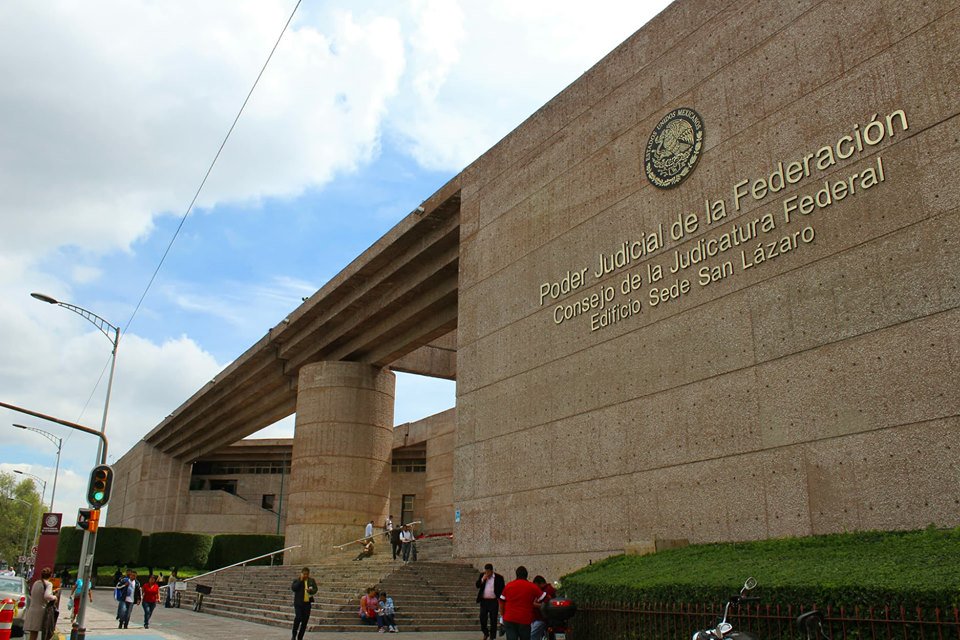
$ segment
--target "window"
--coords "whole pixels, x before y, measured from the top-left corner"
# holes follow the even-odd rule
[[[262,497],[261,505],[263,509],[271,510],[271,512],[274,508],[276,496],[275,494],[264,494]]]
[[[192,475],[196,476],[207,475],[267,474],[290,474],[291,463],[289,460],[283,461],[197,461],[193,466]]]
[[[414,500],[415,496],[414,494],[402,494],[401,513],[401,523],[404,524],[411,522],[413,519]]]
[[[392,465],[392,472],[408,473],[410,472],[414,473],[425,472],[426,468],[426,458],[420,458],[418,459],[407,459],[393,460]]]

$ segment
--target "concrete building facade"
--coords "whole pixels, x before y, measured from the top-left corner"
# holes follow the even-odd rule
[[[309,416],[298,420],[293,456],[312,461],[290,471],[300,496],[287,514],[288,543],[306,542],[303,559],[320,552],[327,534],[369,518],[345,507],[310,478],[322,461],[353,450],[360,432],[370,455],[361,464],[375,500],[362,508],[372,518],[395,509],[394,482],[381,483],[388,466],[388,391],[358,382],[351,392],[318,400],[303,378],[333,362],[375,379],[384,368],[457,379],[456,418],[436,439],[449,464],[425,489],[452,521],[456,555],[471,562],[522,563],[551,576],[658,537],[699,542],[960,524],[960,455],[953,443],[960,432],[960,142],[960,5],[954,1],[907,4],[891,2],[678,0],[436,193],[155,429],[131,454],[145,470],[136,486],[166,507],[183,498],[183,467],[312,402]],[[346,423],[363,425],[357,432],[334,435]]]

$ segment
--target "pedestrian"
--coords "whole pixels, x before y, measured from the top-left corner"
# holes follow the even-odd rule
[[[159,590],[160,586],[156,575],[150,574],[147,583],[142,586],[142,604],[144,612],[144,629],[149,629],[149,624],[150,620],[159,600]]]
[[[378,617],[377,621],[378,629],[381,633],[385,631],[393,633],[399,632],[395,622],[395,605],[393,600],[385,591],[381,591],[378,596],[378,607],[377,611]]]
[[[120,589],[116,587],[115,592],[115,598],[118,604],[117,605],[116,619],[119,620],[121,612],[122,604],[122,599]],[[115,586],[118,585],[123,578],[124,575],[118,565],[117,569],[113,575],[113,583]]]
[[[529,571],[523,566],[518,566],[515,572],[516,579],[506,584],[500,597],[500,603],[499,607],[501,622],[505,630],[507,640],[531,640],[531,625],[534,620],[534,608],[543,591],[527,579]]]
[[[364,538],[372,538],[373,534],[374,523],[371,519],[365,526]]]
[[[311,613],[314,596],[318,590],[316,581],[310,577],[310,571],[309,567],[303,567],[299,578],[293,581],[291,588],[294,594],[294,604],[295,618],[292,631],[292,640],[303,640],[306,629]]]
[[[360,609],[359,614],[361,622],[364,624],[372,625],[377,623],[377,611],[379,604],[376,588],[370,586],[366,591],[365,595],[360,598]]]
[[[129,621],[134,607],[142,602],[142,591],[141,586],[138,580],[136,571],[128,568],[126,577],[123,578],[117,583],[116,588],[120,599],[119,606],[119,621],[118,628],[128,629],[129,625]]]
[[[50,615],[47,611],[54,612],[57,596],[53,584],[50,580],[53,571],[48,567],[41,569],[41,579],[34,582],[30,590],[30,602],[24,614],[23,623],[24,632],[29,632],[29,640],[37,640],[39,634],[43,631],[43,640],[49,639],[48,630],[49,623],[47,619]]]
[[[374,550],[375,544],[373,538],[368,538],[364,544],[363,542],[363,547],[358,555],[354,560],[357,561],[361,560],[365,558],[370,557],[374,554]]]
[[[177,570],[175,569],[168,574],[166,583],[167,587],[165,591],[165,608],[172,608],[174,601],[174,595],[177,579]]]
[[[533,580],[533,584],[537,586],[542,592],[535,604],[534,615],[534,620],[531,625],[531,640],[544,640],[547,633],[547,623],[541,611],[541,607],[543,603],[547,603],[556,596],[556,589],[546,581],[543,576],[537,575]]]
[[[411,548],[413,543],[414,537],[409,524],[403,526],[400,536],[400,540],[402,547],[402,559],[405,563],[409,561]]]
[[[480,620],[481,628],[484,638],[495,638],[497,627],[497,619],[499,608],[499,599],[504,589],[505,582],[503,576],[494,572],[494,567],[490,562],[484,566],[484,570],[475,583],[478,590],[477,601],[480,606]]]
[[[390,531],[390,541],[392,549],[392,555],[394,561],[400,556],[401,546],[400,536],[401,536],[401,527],[396,527]]]
[[[80,606],[80,602],[85,592],[89,602],[93,603],[92,590],[89,588],[88,581],[83,582],[79,581],[74,583],[72,598],[72,602],[71,625],[77,617]]]
[[[384,525],[384,530],[388,535],[393,531],[394,527],[392,514],[388,516],[388,517]]]

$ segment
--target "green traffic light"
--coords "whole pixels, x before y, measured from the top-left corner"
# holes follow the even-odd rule
[[[101,491],[98,492],[94,493],[94,496],[95,500],[99,501],[103,499],[105,494]]]

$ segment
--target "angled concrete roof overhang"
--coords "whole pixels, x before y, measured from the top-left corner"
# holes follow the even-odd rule
[[[305,365],[321,361],[344,360],[454,378],[456,338],[449,335],[457,326],[460,213],[459,176],[434,194],[277,325],[144,437],[145,441],[165,453],[189,461],[237,441],[295,412],[299,370]]]

